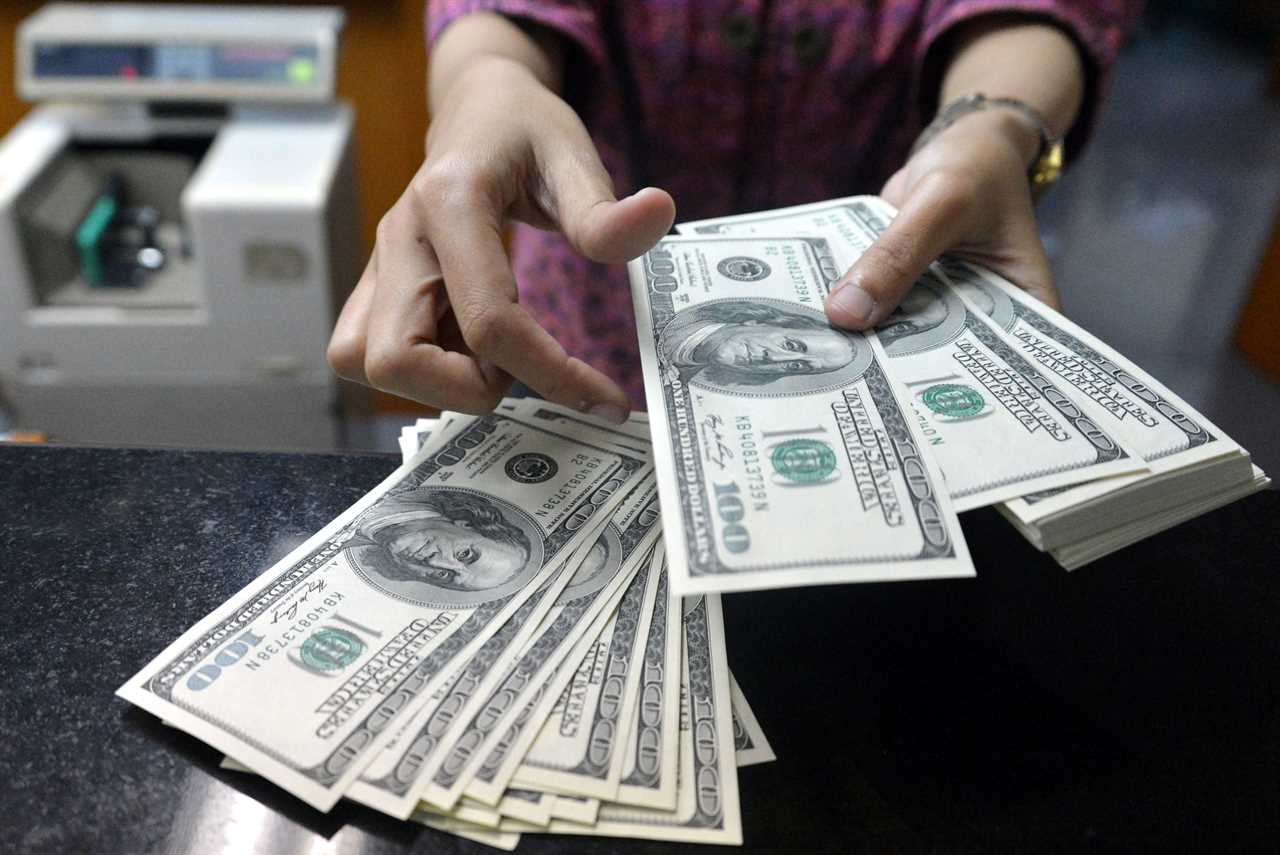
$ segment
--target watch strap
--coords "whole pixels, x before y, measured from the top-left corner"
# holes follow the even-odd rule
[[[1063,166],[1063,139],[1052,135],[1043,116],[1033,107],[1018,99],[1007,97],[989,97],[982,93],[973,93],[957,98],[944,106],[917,139],[911,150],[913,154],[965,115],[996,108],[1010,109],[1021,115],[1037,132],[1040,142],[1039,148],[1028,170],[1028,177],[1033,195],[1037,196],[1059,179]]]

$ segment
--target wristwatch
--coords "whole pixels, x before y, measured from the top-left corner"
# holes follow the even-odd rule
[[[981,93],[972,93],[953,100],[944,107],[918,137],[911,150],[912,154],[962,117],[971,113],[996,108],[1012,109],[1027,119],[1036,130],[1040,139],[1040,146],[1028,170],[1028,176],[1033,197],[1038,197],[1061,177],[1063,165],[1063,138],[1052,136],[1042,115],[1031,106],[1018,99],[1006,97],[989,97]]]

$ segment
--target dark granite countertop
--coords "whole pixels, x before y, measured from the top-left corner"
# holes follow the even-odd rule
[[[990,510],[963,516],[979,579],[835,587],[726,596],[727,635],[732,666],[780,760],[740,772],[746,852],[1273,852],[1280,825],[1280,495],[1273,491],[1247,499],[1069,575],[1034,550]],[[347,803],[322,815],[265,782],[218,768],[218,753],[113,696],[116,688],[187,628],[371,488],[396,466],[391,456],[294,455],[0,446],[0,599],[1,749],[0,851],[28,853],[370,853],[494,851]],[[661,852],[667,843],[527,836],[519,851]]]

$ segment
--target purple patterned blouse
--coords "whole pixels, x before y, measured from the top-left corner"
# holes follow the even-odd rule
[[[1140,0],[739,0],[598,0],[428,0],[427,37],[432,42],[453,19],[475,11],[492,11],[559,31],[572,47],[566,67],[566,97],[586,123],[621,196],[647,185],[660,186],[674,196],[679,220],[699,219],[876,191],[903,162],[910,144],[934,109],[941,69],[933,48],[958,23],[989,12],[1024,12],[1057,22],[1077,40],[1091,68],[1086,109],[1066,142],[1069,155],[1086,138],[1097,100],[1124,36],[1140,10]],[[643,394],[631,300],[625,270],[594,264],[577,255],[561,236],[520,225],[515,230],[511,257],[523,304],[568,350],[620,382],[639,406]]]

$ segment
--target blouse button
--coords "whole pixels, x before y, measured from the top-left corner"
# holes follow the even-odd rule
[[[821,62],[826,55],[828,44],[828,36],[823,30],[810,23],[806,23],[797,27],[792,36],[792,49],[796,58],[803,64],[812,66]]]
[[[727,46],[736,51],[750,51],[758,44],[758,32],[756,24],[752,17],[742,12],[737,12],[726,17],[723,21],[721,31],[723,39]]]

